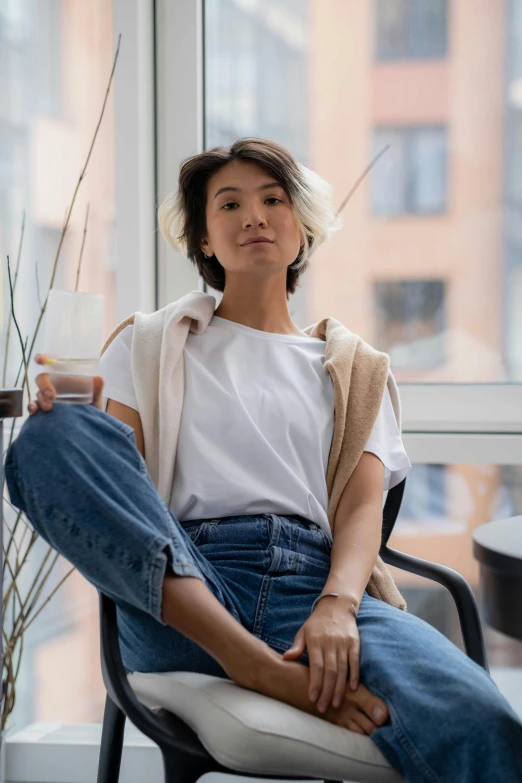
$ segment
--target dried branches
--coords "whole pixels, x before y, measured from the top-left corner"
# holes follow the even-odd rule
[[[49,592],[49,580],[56,571],[56,566],[60,556],[49,545],[35,567],[34,560],[40,538],[20,511],[3,495],[5,517],[14,515],[14,523],[4,522],[7,539],[4,543],[2,575],[5,590],[2,603],[3,613],[2,637],[3,641],[1,687],[0,730],[4,729],[15,704],[16,696],[16,682],[22,660],[25,634],[73,571],[72,567]],[[15,324],[21,359],[15,382],[17,386],[22,374],[22,386],[31,400],[28,367],[46,308],[49,294],[54,284],[61,252],[79,189],[84,179],[104,114],[118,58],[121,39],[120,35],[100,115],[85,162],[66,213],[45,300],[40,304],[38,270],[36,266],[37,293],[40,307],[38,320],[27,350],[28,338],[23,339],[16,313],[15,298],[25,227],[25,212],[23,218],[17,263],[13,282],[10,262],[7,256],[7,265],[11,306],[9,315],[3,373],[3,386],[6,382],[11,324]],[[78,287],[89,216],[89,204],[86,214],[81,247],[77,266],[75,291]],[[13,420],[7,449],[11,446],[14,436],[16,420]],[[31,561],[32,574],[28,574],[28,565]]]

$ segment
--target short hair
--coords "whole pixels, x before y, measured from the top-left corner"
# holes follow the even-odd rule
[[[332,207],[332,186],[314,172],[296,160],[286,148],[272,140],[248,137],[237,140],[231,146],[218,146],[185,159],[180,168],[178,188],[167,196],[158,209],[158,225],[163,236],[175,249],[184,253],[197,268],[204,281],[213,289],[223,292],[225,287],[225,270],[214,255],[206,259],[200,245],[206,236],[206,218],[207,184],[210,177],[227,163],[234,161],[243,161],[256,164],[274,178],[284,189],[300,225],[301,233],[301,246],[298,256],[289,266],[287,272],[287,298],[294,293],[300,276],[308,266],[308,259],[312,249],[330,237],[331,232],[341,228],[341,218],[335,214]]]

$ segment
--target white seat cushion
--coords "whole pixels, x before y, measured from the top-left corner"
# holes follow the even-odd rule
[[[205,749],[221,764],[237,772],[338,780],[362,783],[395,783],[404,780],[388,763],[369,737],[352,732],[272,698],[241,687],[230,680],[193,672],[170,672],[166,673],[134,673],[128,675],[128,680],[139,701],[151,708],[161,707],[180,717],[198,736]]]

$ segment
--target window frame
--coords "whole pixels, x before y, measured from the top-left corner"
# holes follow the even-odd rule
[[[116,313],[118,322],[137,311],[152,312],[157,306],[157,252],[155,202],[156,183],[155,142],[154,0],[113,0],[113,38],[115,51],[121,33],[120,51],[114,79],[115,199],[117,207],[116,234],[117,260]]]
[[[157,107],[156,148],[156,169],[157,173],[156,206],[176,187],[180,165],[184,159],[203,150],[204,109],[204,13],[203,0],[155,0],[156,44],[156,103]],[[157,307],[161,307],[193,290],[203,290],[203,283],[196,269],[182,254],[175,251],[158,233],[156,220],[155,227],[158,240],[157,258],[158,290]],[[181,122],[179,107],[183,107]]]

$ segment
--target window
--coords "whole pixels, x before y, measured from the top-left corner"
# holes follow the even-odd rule
[[[308,109],[307,88],[307,55],[308,3],[300,0],[288,0],[284,3],[272,0],[247,5],[230,0],[208,0],[205,4],[206,37],[214,43],[208,48],[205,72],[207,91],[205,136],[207,148],[231,142],[242,136],[256,136],[276,139],[286,146],[295,150],[302,161],[306,163],[307,153],[306,121]]]
[[[404,535],[408,525],[412,526],[417,535],[422,535],[427,529],[433,534],[435,524],[437,532],[445,531],[448,525],[452,524],[448,517],[447,471],[444,465],[415,464],[407,480],[407,486],[401,506],[400,519],[396,523]]]
[[[445,341],[446,319],[446,307],[445,282],[438,280],[414,280],[412,281],[378,281],[374,284],[375,320],[376,325],[374,344],[377,348],[390,354],[392,369],[425,369],[442,365],[446,359]]]
[[[6,356],[6,322],[10,304],[6,260],[8,254],[14,275],[24,209],[25,230],[15,302],[22,335],[32,337],[40,310],[39,301],[45,300],[64,221],[65,209],[69,205],[98,121],[114,59],[112,4],[86,0],[80,4],[63,0],[40,0],[36,3],[0,2],[0,226],[0,373]],[[25,634],[22,662],[17,681],[16,706],[10,721],[19,727],[35,721],[101,721],[105,694],[99,664],[97,591],[76,571],[63,585]],[[105,294],[105,335],[116,326],[116,294],[128,280],[118,282],[111,250],[115,221],[113,89],[109,95],[107,107],[84,179],[79,190],[59,262],[53,287],[74,289],[87,208],[89,214],[78,290]],[[12,327],[4,386],[14,386],[21,355],[16,332]],[[48,546],[39,538],[21,580],[23,590],[33,582]],[[41,596],[42,602],[71,566],[60,557]],[[4,506],[4,520],[11,526],[14,516],[7,502]],[[42,330],[32,355],[41,348]],[[5,611],[6,631],[12,612]],[[6,427],[4,443],[6,447],[10,428]],[[30,378],[36,375],[31,361]]]
[[[448,0],[377,0],[376,7],[377,59],[382,60],[409,58],[439,58],[445,56],[447,52]]]
[[[372,171],[372,212],[374,216],[387,217],[409,214],[435,214],[444,212],[446,208],[447,172],[447,135],[444,127],[408,127],[407,128],[377,129],[374,133],[374,156],[387,145],[391,145],[382,158],[378,160]]]
[[[401,508],[390,542],[391,547],[414,556],[428,559],[456,570],[464,576],[475,592],[479,606],[478,588],[479,566],[472,553],[472,535],[475,528],[486,522],[522,514],[522,465],[458,464],[415,464],[408,478]],[[463,647],[455,606],[447,591],[432,581],[392,568],[392,572],[408,604],[408,611],[431,623],[458,645]],[[483,619],[482,623],[491,673],[501,690],[517,711],[522,715],[522,691],[520,687],[519,674],[522,663],[522,650],[516,641],[491,629]]]

